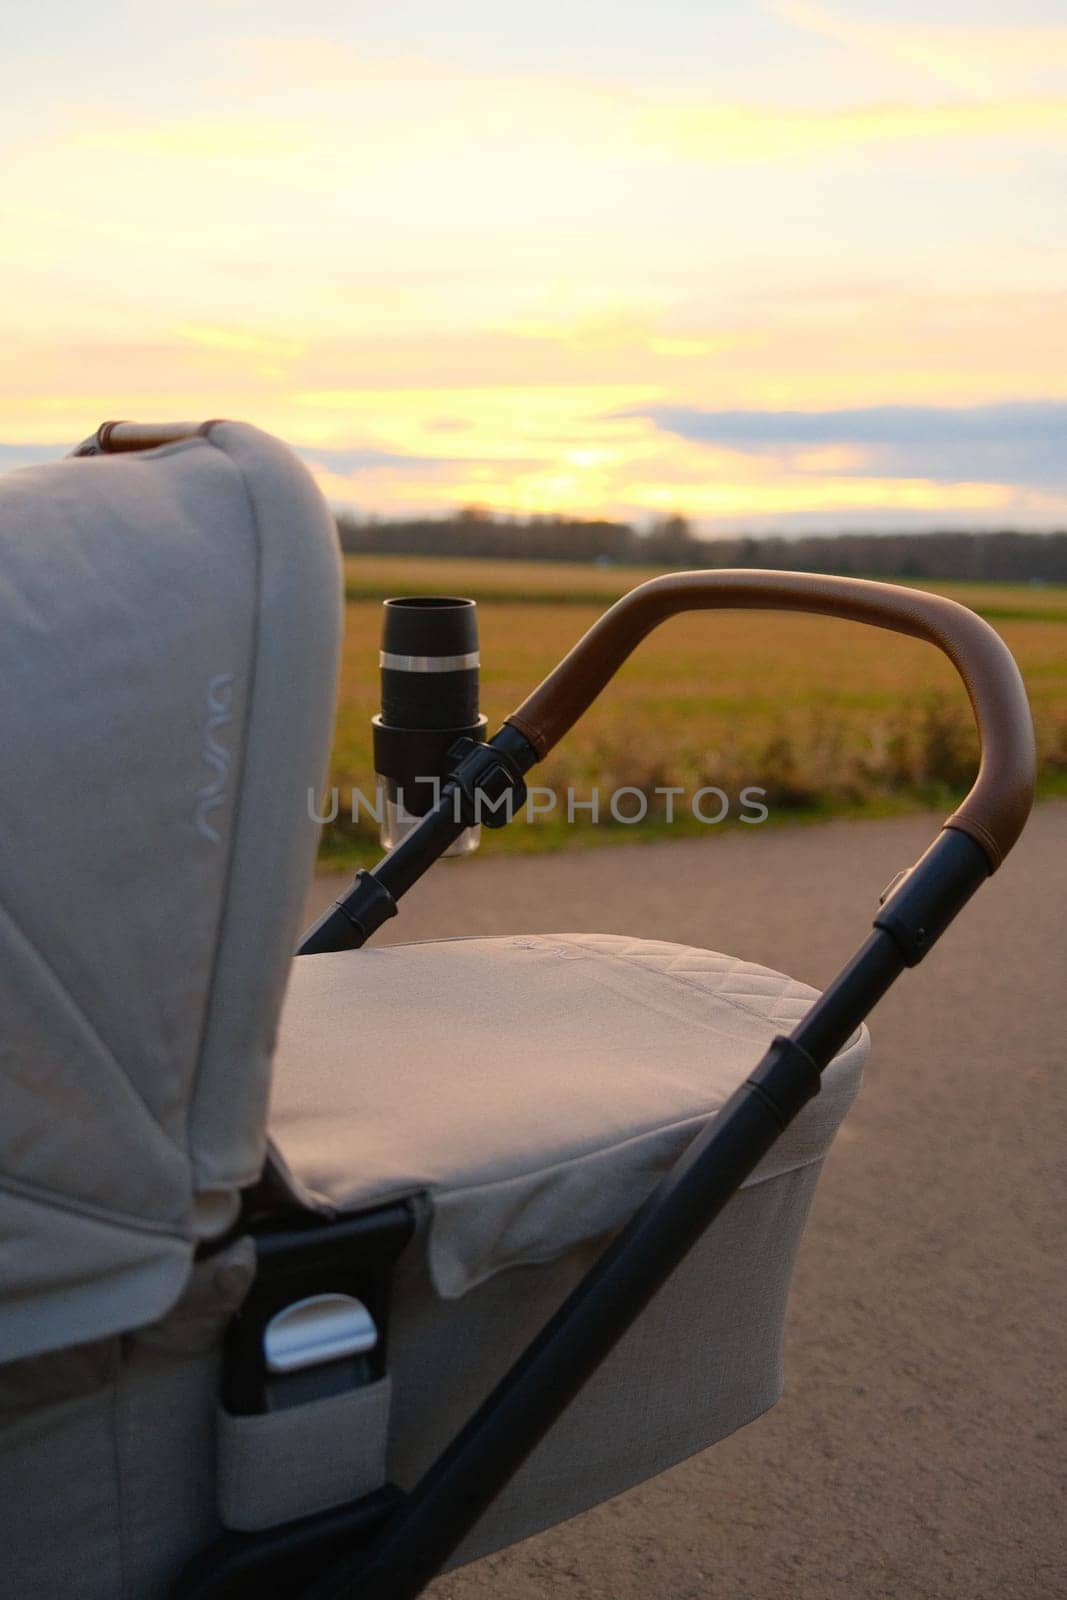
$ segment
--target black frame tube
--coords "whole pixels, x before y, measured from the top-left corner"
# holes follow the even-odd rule
[[[352,890],[319,918],[302,938],[296,954],[308,955],[360,948],[377,928],[396,912],[395,902],[426,873],[474,820],[483,820],[468,810],[469,798],[458,780],[444,784],[439,801],[412,831],[368,872],[359,872]],[[487,745],[474,752],[478,766],[498,766],[515,791],[521,787],[522,776],[537,762],[536,751],[521,734],[506,723]]]

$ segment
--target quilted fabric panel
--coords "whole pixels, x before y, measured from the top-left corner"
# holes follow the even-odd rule
[[[773,1023],[779,1031],[791,1031],[804,1017],[818,996],[818,991],[804,983],[766,967],[725,954],[663,941],[607,934],[560,935],[560,941],[577,949],[590,950],[614,960],[628,962],[687,984]],[[859,1038],[858,1030],[849,1041],[850,1046]]]
[[[758,1061],[775,1034],[790,1029],[816,998],[815,990],[773,971],[733,957],[663,942],[589,933],[448,940],[305,958],[295,963],[277,1052],[271,1123],[278,1176],[306,1203],[349,1211],[405,1195],[424,1194],[432,1214],[427,1253],[438,1292],[454,1298],[505,1267],[549,1261],[582,1240],[599,1237],[619,1226]],[[821,1159],[858,1083],[866,1048],[865,1035],[833,1062],[816,1096],[747,1181],[758,1183]]]

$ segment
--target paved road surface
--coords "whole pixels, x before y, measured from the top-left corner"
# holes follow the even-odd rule
[[[1067,1595],[1064,1398],[1064,1042],[1067,1005],[1067,802],[1041,806],[1015,854],[922,967],[901,981],[872,1016],[874,1052],[862,1094],[827,1162],[799,1262],[787,1328],[787,1396],[774,1411],[716,1447],[587,1515],[436,1583],[432,1600],[832,1600],[886,1596],[901,1600],[1038,1600]],[[457,934],[591,930],[643,934],[728,951],[824,984],[863,936],[879,889],[926,846],[937,819],[913,818],[728,834],[707,839],[543,857],[445,862],[408,896],[386,935],[392,941]],[[316,910],[337,890],[325,879],[315,887]]]

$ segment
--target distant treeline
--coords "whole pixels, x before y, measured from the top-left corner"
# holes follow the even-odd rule
[[[407,520],[360,519],[345,512],[337,518],[343,550],[352,554],[429,555],[516,560],[575,561],[679,567],[766,567],[813,572],[970,580],[1067,582],[1067,532],[1021,533],[1013,531],[822,535],[818,536],[697,538],[685,517],[665,518],[645,532],[623,523],[552,516],[517,519],[468,508],[446,518]]]

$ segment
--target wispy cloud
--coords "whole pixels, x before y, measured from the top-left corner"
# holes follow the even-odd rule
[[[1067,139],[1067,98],[1050,96],[1041,98],[1009,98],[967,102],[939,100],[928,103],[882,103],[818,109],[802,109],[749,105],[648,105],[634,111],[630,129],[654,146],[662,144],[691,159],[719,163],[782,161],[796,163],[837,151],[862,150],[867,158],[881,147],[888,151],[902,143],[933,146],[964,141],[1020,138]]]
[[[656,406],[641,414],[662,431],[694,443],[726,447],[746,453],[781,458],[798,471],[833,472],[864,477],[922,479],[938,483],[984,482],[1039,487],[1067,487],[1067,400],[963,407],[881,406],[822,411],[710,410],[688,407]]]
[[[897,63],[918,76],[967,93],[985,95],[1011,85],[1044,83],[1052,73],[1067,71],[1067,25],[1008,21],[998,24],[913,23],[905,19],[882,21],[801,0],[781,0],[772,7],[775,15],[800,30],[851,49],[861,55]]]

